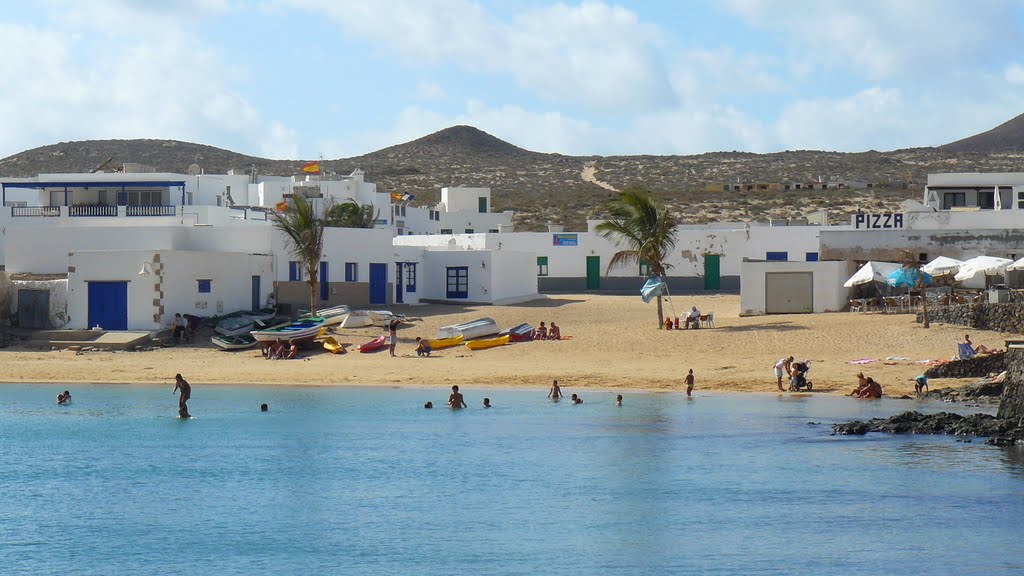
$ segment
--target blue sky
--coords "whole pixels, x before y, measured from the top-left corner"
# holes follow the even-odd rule
[[[0,93],[0,158],[29,148],[69,140],[120,138],[181,139],[272,158],[334,158],[362,154],[457,124],[470,124],[528,149],[569,154],[685,154],[724,150],[767,152],[791,149],[865,150],[937,145],[985,130],[1024,112],[1024,0],[780,0],[545,2],[530,0],[90,0],[0,1],[0,72],[8,83]]]

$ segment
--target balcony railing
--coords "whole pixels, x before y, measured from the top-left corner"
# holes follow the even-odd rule
[[[12,217],[60,217],[60,206],[11,206],[11,213]]]
[[[170,205],[130,205],[126,207],[126,216],[130,217],[137,216],[176,216],[176,206]]]
[[[73,205],[69,207],[69,215],[73,217],[116,217],[118,214],[118,207],[115,205]]]

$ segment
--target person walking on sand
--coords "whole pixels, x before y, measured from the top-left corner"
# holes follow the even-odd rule
[[[557,380],[554,380],[548,395],[546,396],[554,402],[558,402],[563,397]]]
[[[190,398],[191,392],[191,388],[188,382],[187,382],[180,373],[175,376],[176,383],[172,394],[180,390],[179,403],[179,418],[190,418],[187,407],[187,402]]]
[[[687,397],[691,397],[691,394],[694,387],[694,375],[692,367],[688,372],[688,373],[685,379],[686,389],[686,393]]]
[[[792,375],[792,370],[791,366],[794,359],[793,355],[780,359],[774,366],[774,374],[777,379],[778,391],[785,391],[782,384],[782,379],[785,375],[788,377]]]
[[[448,406],[455,409],[468,408],[463,396],[459,391],[459,385],[452,385],[452,393],[449,398],[448,402]]]
[[[391,357],[396,357],[395,350],[397,342],[397,328],[401,320],[394,319],[389,324],[389,352]]]

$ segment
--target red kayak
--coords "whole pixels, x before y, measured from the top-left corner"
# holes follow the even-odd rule
[[[522,342],[534,340],[535,330],[529,323],[523,323],[512,328],[507,332],[509,333],[511,342]]]
[[[377,351],[386,347],[388,335],[385,334],[378,337],[357,347],[358,351],[362,353]]]

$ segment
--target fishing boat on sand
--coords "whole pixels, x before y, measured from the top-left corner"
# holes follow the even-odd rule
[[[216,334],[211,337],[212,343],[224,350],[239,350],[251,348],[255,346],[257,342],[255,338],[250,334],[245,334],[233,336],[227,336],[220,334]]]
[[[467,340],[495,335],[500,332],[497,324],[492,318],[482,318],[473,321],[455,325],[445,326],[438,329],[437,338],[440,339],[452,338],[461,335]]]
[[[313,340],[325,327],[325,319],[318,317],[305,317],[292,322],[261,330],[252,330],[251,335],[259,342],[270,342],[284,340],[292,340],[303,343]]]
[[[317,311],[317,317],[324,318],[326,326],[332,326],[342,324],[351,311],[350,307],[346,305],[338,305],[333,307],[322,309]]]
[[[384,310],[351,310],[341,324],[341,328],[358,328],[370,326],[386,326],[393,320],[404,320],[406,316],[397,314]]]
[[[535,330],[533,326],[528,323],[522,323],[508,330],[511,342],[518,342],[533,341],[535,336]]]

